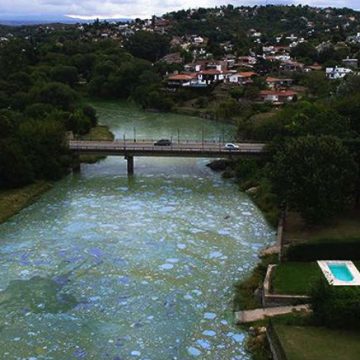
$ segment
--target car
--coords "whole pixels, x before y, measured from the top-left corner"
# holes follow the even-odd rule
[[[154,144],[154,146],[170,146],[172,144],[171,141],[172,140],[166,139],[161,139],[157,141]]]
[[[231,143],[227,143],[224,145],[224,149],[227,150],[239,150],[239,146],[235,144]]]

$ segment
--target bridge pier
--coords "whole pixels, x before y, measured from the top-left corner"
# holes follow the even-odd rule
[[[128,175],[133,175],[134,173],[134,157],[132,156],[125,156],[125,158],[127,161],[127,171]]]

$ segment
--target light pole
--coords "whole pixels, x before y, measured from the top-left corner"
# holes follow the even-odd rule
[[[134,142],[136,142],[136,129],[134,126],[133,130],[134,136]]]
[[[202,148],[204,148],[204,127],[202,127]]]
[[[178,145],[180,142],[180,131],[181,130],[177,129],[177,133],[178,137],[177,135],[178,139]]]

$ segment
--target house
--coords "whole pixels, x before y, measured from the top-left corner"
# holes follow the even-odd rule
[[[201,71],[198,75],[198,79],[200,82],[204,82],[209,85],[210,84],[224,81],[226,75],[223,71],[215,69],[208,69]]]
[[[346,68],[342,67],[337,67],[337,66],[333,68],[331,67],[327,67],[326,70],[326,76],[327,78],[332,80],[337,79],[341,79],[345,77],[347,75],[353,72],[351,69]]]
[[[257,60],[255,56],[239,56],[238,59],[238,63],[237,65],[241,67],[251,68],[255,67],[254,66],[257,62]]]
[[[160,62],[164,62],[168,64],[179,64],[183,63],[183,60],[180,53],[178,52],[174,53],[172,53],[168,54],[161,59],[160,58]]]
[[[167,80],[167,83],[169,87],[184,87],[189,86],[193,83],[197,83],[198,77],[196,73],[185,74],[181,73],[183,74],[177,74],[169,76]]]
[[[217,61],[203,60],[199,60],[194,63],[187,64],[184,66],[184,70],[188,72],[199,72],[205,70],[212,70],[225,71],[227,68],[227,62],[225,61]]]
[[[358,67],[358,59],[350,59],[348,56],[347,58],[342,60],[343,65],[348,68],[352,68],[357,69]]]
[[[265,81],[266,81],[266,83],[270,89],[277,89],[291,86],[293,82],[293,79],[287,78],[284,79],[271,77],[267,77]]]
[[[194,44],[196,45],[200,45],[204,44],[205,41],[204,38],[200,37],[201,36],[197,36],[192,39]]]
[[[273,90],[262,90],[259,95],[260,99],[265,102],[269,102],[276,105],[277,104],[281,104],[297,100],[297,94],[295,91],[287,90],[283,91]]]
[[[253,82],[253,78],[257,76],[258,74],[254,72],[237,72],[239,73],[232,74],[228,77],[228,81],[231,83],[239,84],[240,85],[244,85],[249,84]]]
[[[360,43],[360,33],[355,34],[357,35],[349,36],[347,37],[347,41],[353,43]]]
[[[304,64],[293,60],[287,60],[289,61],[285,61],[280,64],[280,70],[285,71],[302,71],[304,68]]]
[[[304,70],[307,72],[315,71],[319,71],[322,70],[322,65],[318,64],[319,63],[315,63],[312,65],[307,66]]]

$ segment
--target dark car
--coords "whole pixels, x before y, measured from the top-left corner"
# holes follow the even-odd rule
[[[171,145],[171,141],[168,139],[161,139],[154,143],[155,146],[169,146]]]

